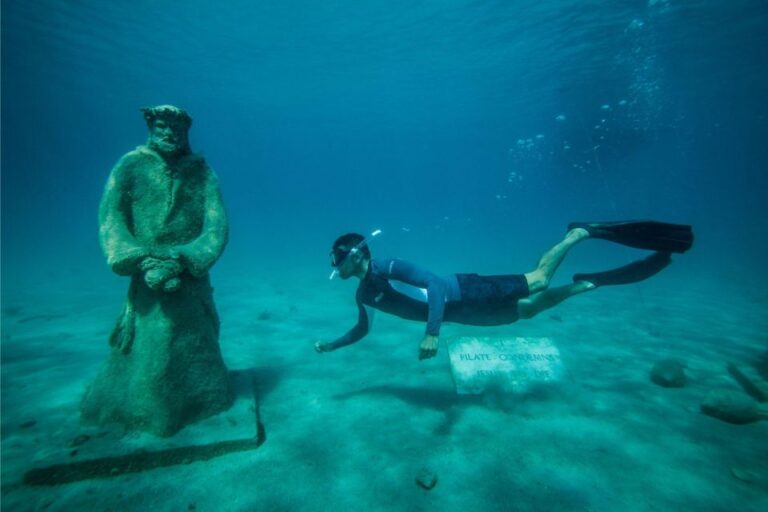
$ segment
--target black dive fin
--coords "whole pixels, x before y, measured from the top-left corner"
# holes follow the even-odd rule
[[[693,241],[692,229],[690,225],[674,224],[656,221],[645,220],[641,221],[595,222],[576,222],[569,224],[568,229],[583,228],[589,232],[590,237],[610,241],[631,247],[666,252],[684,253],[691,248]]]
[[[573,276],[573,281],[587,281],[597,286],[628,284],[644,280],[654,275],[662,270],[671,263],[671,257],[669,252],[655,252],[655,253],[643,259],[618,268],[602,272],[590,273],[580,273]]]

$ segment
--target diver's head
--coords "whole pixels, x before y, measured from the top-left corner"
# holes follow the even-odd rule
[[[356,233],[348,233],[337,238],[330,253],[331,265],[338,273],[343,280],[353,276],[364,277],[371,259],[371,254],[364,236]]]
[[[154,107],[141,108],[149,130],[149,139],[147,145],[165,157],[186,154],[190,152],[188,133],[192,123],[192,119],[186,111],[171,105],[162,105]]]

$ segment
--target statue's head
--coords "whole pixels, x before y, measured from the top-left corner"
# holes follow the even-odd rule
[[[149,130],[148,146],[164,156],[176,156],[189,153],[190,149],[188,135],[192,120],[188,113],[182,109],[171,105],[162,105],[154,107],[146,107],[141,109]]]

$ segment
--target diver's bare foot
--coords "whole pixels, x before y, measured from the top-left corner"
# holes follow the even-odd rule
[[[584,280],[574,282],[571,286],[572,293],[575,294],[581,293],[595,289],[597,286],[591,282]]]
[[[584,228],[578,227],[569,231],[566,235],[566,239],[570,241],[576,242],[584,239],[589,237],[589,232]]]

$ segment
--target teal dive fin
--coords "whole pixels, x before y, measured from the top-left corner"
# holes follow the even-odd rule
[[[644,280],[654,275],[662,270],[671,263],[671,257],[669,252],[656,252],[651,255],[641,260],[636,261],[627,265],[603,272],[574,274],[573,281],[588,281],[596,286],[619,285],[633,283]]]
[[[609,241],[636,248],[665,252],[683,253],[691,248],[693,241],[692,229],[690,225],[674,224],[656,221],[644,220],[640,221],[600,222],[576,222],[569,224],[568,229],[583,228],[589,232],[590,237]]]

